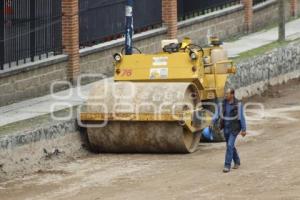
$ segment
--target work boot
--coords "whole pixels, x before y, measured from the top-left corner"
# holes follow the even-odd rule
[[[226,173],[230,172],[230,168],[226,167],[224,167],[223,172],[224,173]]]
[[[239,169],[240,165],[241,164],[234,164],[233,169]]]

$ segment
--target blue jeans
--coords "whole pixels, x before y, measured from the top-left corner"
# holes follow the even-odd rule
[[[230,168],[231,168],[231,165],[232,161],[236,164],[240,165],[240,159],[237,150],[235,146],[235,142],[238,135],[230,132],[224,131],[224,134],[226,142],[226,148],[225,163],[225,167]]]

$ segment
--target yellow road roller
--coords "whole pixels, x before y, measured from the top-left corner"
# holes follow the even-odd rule
[[[93,150],[105,153],[190,153],[196,151],[201,135],[201,131],[210,124],[215,107],[208,102],[215,102],[224,95],[224,89],[228,76],[236,72],[236,68],[231,60],[228,60],[226,52],[217,38],[213,38],[210,46],[203,48],[192,43],[190,39],[186,38],[180,43],[176,40],[162,40],[162,51],[155,54],[145,54],[139,53],[127,55],[122,53],[115,53],[114,58],[114,80],[98,83],[91,91],[85,107],[80,114],[80,120],[86,124],[88,137]]]

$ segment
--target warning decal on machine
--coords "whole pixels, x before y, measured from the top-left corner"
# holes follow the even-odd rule
[[[152,65],[155,66],[166,66],[168,63],[168,57],[153,57],[153,60]]]
[[[150,71],[150,79],[164,79],[168,78],[168,68],[151,68]]]

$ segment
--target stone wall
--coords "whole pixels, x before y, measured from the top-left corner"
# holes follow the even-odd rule
[[[235,76],[231,76],[229,81],[229,85],[237,89],[238,96],[239,98],[251,96],[255,94],[259,94],[266,90],[268,85],[275,85],[284,83],[292,79],[300,77],[300,41],[296,41],[287,45],[273,50],[263,55],[258,56],[244,60],[238,63],[238,71]]]
[[[261,29],[273,23],[276,23],[278,19],[278,13],[277,15],[278,9],[277,1],[276,0],[272,0],[272,1],[258,5],[254,7],[253,24],[253,31]],[[269,19],[267,20],[262,20],[264,19]]]
[[[210,13],[204,16],[201,16],[186,20],[182,22],[179,22],[178,27],[179,27],[178,36],[179,39],[183,39],[185,37],[190,37],[194,43],[199,44],[207,44],[209,34],[210,35],[217,36],[221,39],[225,39],[233,36],[238,35],[243,33],[244,21],[244,13],[242,5],[237,5],[223,10],[217,11],[213,13]]]
[[[0,74],[0,106],[7,105],[19,101],[48,94],[50,93],[51,82],[52,83],[57,80],[66,80],[67,66],[67,56],[58,56],[47,60],[36,62],[34,65],[30,64],[22,66],[15,70],[7,70],[1,73]]]
[[[270,1],[260,4],[254,7],[253,24],[253,31],[256,31],[262,29],[267,26],[270,25],[276,25],[276,24],[278,20],[278,7],[277,0],[270,0]],[[287,20],[291,18],[290,3],[286,3],[285,14],[286,12],[286,18]]]

